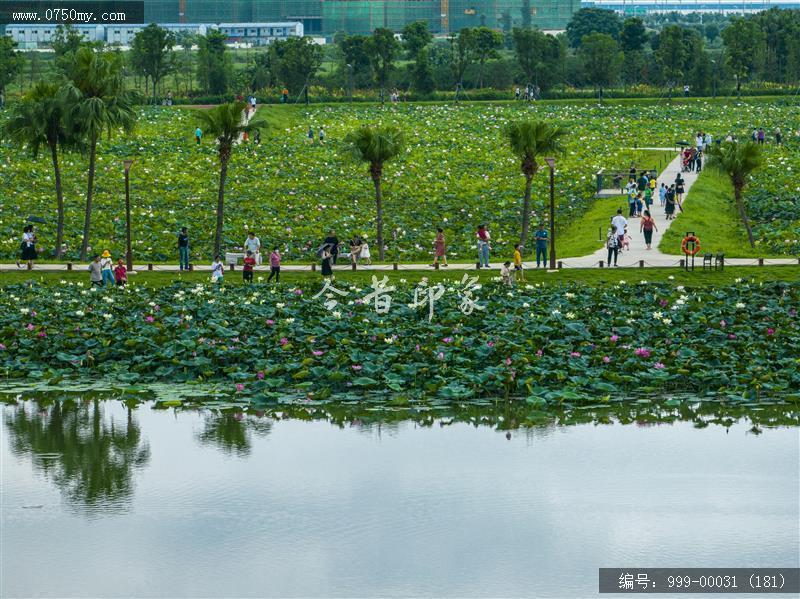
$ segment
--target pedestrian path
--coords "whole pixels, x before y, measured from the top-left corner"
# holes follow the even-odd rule
[[[666,219],[663,206],[655,204],[651,207],[651,213],[659,230],[653,232],[651,251],[646,249],[643,234],[639,232],[639,219],[630,219],[628,228],[631,239],[630,250],[621,251],[618,258],[618,267],[639,267],[642,261],[645,267],[671,267],[678,266],[683,256],[662,253],[658,248],[665,231],[676,221]],[[601,260],[605,263],[607,256],[607,249],[603,246],[591,254],[580,257],[558,259],[564,268],[597,268]],[[403,271],[434,270],[430,263],[410,263],[390,264],[358,265],[358,271],[387,271],[394,270]],[[795,258],[776,258],[759,260],[755,258],[726,258],[725,264],[737,266],[774,265],[797,265],[800,261]],[[658,186],[662,183],[671,184],[681,170],[681,158],[679,154],[664,170],[658,180]],[[135,265],[138,270],[151,270],[155,272],[176,272],[180,270],[178,264],[155,264],[151,265]],[[38,271],[47,271],[64,272],[68,270],[67,263],[37,263],[34,269]],[[286,264],[281,266],[281,271],[297,272],[319,270],[319,265],[301,264]],[[455,271],[476,270],[476,262],[452,263],[447,267],[441,267],[442,271]],[[685,183],[685,198],[697,178],[697,173],[682,173]],[[20,270],[15,263],[0,263],[0,272]],[[89,263],[76,263],[71,266],[74,271],[85,272]],[[349,263],[341,264],[334,266],[335,271],[349,271],[353,268]],[[210,263],[193,266],[196,271],[211,271]],[[502,262],[490,263],[489,270],[498,271]],[[523,262],[525,269],[535,269],[535,262]],[[269,264],[256,267],[257,271],[269,272]],[[674,148],[642,148],[671,150]],[[609,213],[609,222],[613,215]]]

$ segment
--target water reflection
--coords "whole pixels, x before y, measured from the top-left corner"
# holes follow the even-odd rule
[[[16,406],[4,408],[4,420],[12,453],[17,456],[30,456],[35,469],[54,482],[70,505],[113,510],[125,504],[133,494],[132,478],[135,471],[147,465],[150,455],[148,444],[144,441],[132,407],[127,408],[125,421],[121,422],[105,414],[105,403],[97,399],[83,401],[67,400],[63,401],[51,400],[20,402]]]
[[[216,447],[224,452],[242,457],[248,455],[252,448],[251,434],[262,436],[268,436],[272,427],[272,421],[263,417],[263,412],[250,414],[240,411],[205,412],[203,430],[197,435],[197,439],[204,445]]]

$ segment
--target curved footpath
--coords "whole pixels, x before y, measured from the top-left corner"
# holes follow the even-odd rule
[[[651,208],[651,214],[656,221],[657,231],[653,231],[652,250],[646,250],[643,235],[639,232],[638,219],[631,219],[629,226],[629,234],[631,238],[631,249],[620,252],[618,259],[618,267],[638,267],[643,260],[645,267],[663,267],[678,266],[682,257],[678,255],[663,254],[658,248],[664,233],[675,221],[666,220],[663,207],[654,204]],[[607,249],[603,247],[587,256],[560,259],[564,268],[596,268],[601,260],[605,263],[607,256]],[[659,187],[662,182],[668,185],[674,182],[681,169],[681,158],[679,154],[664,170],[658,180]],[[66,263],[36,263],[35,271],[67,271]],[[397,270],[434,270],[430,263],[403,263],[397,265]],[[743,266],[758,265],[757,258],[727,258],[724,264]],[[794,265],[800,261],[794,258],[772,258],[763,260],[764,265]],[[444,271],[476,270],[476,262],[463,263],[450,263]],[[384,271],[393,270],[394,266],[390,263],[377,265],[358,265],[358,270],[367,271]],[[287,264],[281,266],[281,271],[312,271],[310,264]],[[153,271],[168,272],[179,272],[179,266],[175,264],[159,264],[151,266]],[[696,173],[683,173],[685,184],[685,198],[698,177]],[[0,263],[0,271],[18,271],[15,263]],[[204,263],[193,266],[196,271],[211,271],[211,265]],[[87,263],[74,263],[72,269],[83,273],[87,268]],[[338,264],[333,270],[346,271],[351,270],[350,263]],[[257,271],[269,272],[268,259],[264,264],[256,268]],[[527,269],[535,269],[535,262],[525,261],[523,266]],[[501,262],[490,262],[490,269],[499,270]],[[702,264],[702,258],[696,257],[697,265]],[[146,266],[139,265],[139,269],[143,270]],[[613,215],[609,213],[609,222]]]

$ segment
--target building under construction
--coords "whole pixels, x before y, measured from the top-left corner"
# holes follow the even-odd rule
[[[546,30],[563,30],[572,14],[580,8],[580,0],[228,0],[224,2],[217,0],[144,0],[146,22],[175,23],[217,23],[298,21],[302,23],[306,35],[332,36],[338,32],[366,34],[379,27],[386,27],[398,31],[411,21],[425,20],[434,34],[445,34],[465,28],[483,25],[500,30],[529,25]]]

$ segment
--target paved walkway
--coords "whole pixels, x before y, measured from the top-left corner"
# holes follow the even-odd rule
[[[682,256],[661,253],[658,248],[664,233],[675,221],[667,221],[663,209],[656,198],[656,204],[652,206],[651,214],[656,221],[657,231],[653,231],[652,250],[646,250],[643,235],[639,231],[639,219],[629,219],[629,233],[631,237],[631,248],[621,252],[618,258],[618,267],[639,267],[642,260],[646,267],[661,267],[678,266]],[[560,260],[564,268],[597,268],[601,259],[605,263],[608,251],[603,247],[591,254],[583,257],[565,258]],[[381,271],[398,270],[402,271],[423,270],[435,270],[429,263],[402,263],[404,264],[358,265],[358,271]],[[665,168],[658,180],[659,187],[662,182],[672,184],[681,168],[681,158],[680,155]],[[67,263],[36,263],[35,271],[67,271]],[[441,267],[442,271],[476,270],[476,262],[468,263],[452,263],[447,267]],[[800,263],[799,259],[792,258],[763,259],[763,265],[792,265]],[[758,259],[748,258],[743,259],[726,258],[725,265],[750,266],[759,264]],[[281,265],[281,270],[290,272],[311,271],[313,266],[307,264]],[[175,264],[153,264],[152,270],[158,272],[177,272],[180,268]],[[696,173],[683,173],[686,194],[697,179]],[[18,267],[13,263],[1,263],[0,271],[18,271]],[[72,269],[81,272],[87,271],[88,263],[74,263]],[[210,263],[202,263],[194,266],[196,271],[211,271]],[[340,262],[333,270],[342,271],[352,270],[350,264]],[[264,264],[255,269],[267,273],[270,269],[266,259]],[[491,263],[490,270],[499,271],[501,262]],[[524,262],[524,268],[534,270],[535,262]],[[148,269],[147,265],[138,265],[139,271]],[[702,263],[702,258],[696,258],[698,268]],[[673,148],[651,148],[669,150]]]

